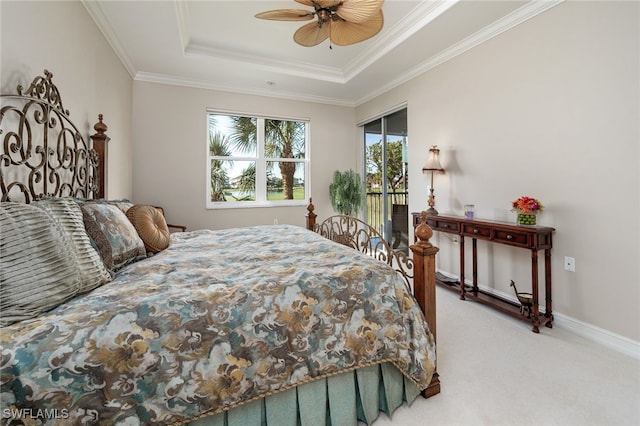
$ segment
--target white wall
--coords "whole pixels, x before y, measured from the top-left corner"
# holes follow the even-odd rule
[[[357,108],[358,121],[402,102],[407,101],[411,189],[410,211],[426,210],[428,178],[420,173],[430,145],[438,144],[446,175],[436,176],[435,189],[438,211],[462,216],[464,203],[474,203],[477,218],[514,221],[509,202],[524,194],[537,197],[547,206],[538,223],[555,227],[553,257],[553,299],[555,312],[640,342],[640,233],[639,118],[640,4],[636,2],[565,2],[391,91]],[[530,283],[530,256],[528,251],[479,243],[479,284],[509,293],[510,278],[521,285],[520,292]],[[459,248],[442,235],[434,239],[441,248],[437,267],[458,274]],[[576,272],[563,271],[563,256],[576,258]]]
[[[286,223],[304,226],[306,207],[276,207],[206,210],[206,190],[207,114],[207,108],[250,114],[302,118],[310,119],[311,193],[320,219],[333,215],[329,198],[328,189],[334,169],[356,168],[358,153],[354,108],[341,107],[201,89],[189,88],[137,81],[134,85],[134,156],[133,189],[135,201],[163,205],[170,223],[184,224],[190,229],[210,228],[217,229],[258,224]]]
[[[27,2],[2,0],[0,4],[1,38],[0,51],[0,91],[4,94],[15,94],[17,85],[22,84],[26,89],[35,76],[43,75],[44,68],[53,73],[53,81],[60,91],[63,105],[70,113],[71,119],[86,137],[95,132],[93,128],[99,113],[104,114],[104,121],[109,127],[107,133],[112,139],[109,145],[108,195],[112,198],[128,198],[132,196],[131,175],[132,168],[131,141],[132,79],[83,6],[80,2],[59,1]]]

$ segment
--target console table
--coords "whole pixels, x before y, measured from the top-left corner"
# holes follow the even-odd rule
[[[427,215],[427,223],[433,230],[458,235],[460,251],[460,270],[459,285],[454,286],[438,281],[443,286],[459,291],[461,300],[468,298],[493,306],[503,312],[532,323],[532,332],[539,333],[539,327],[543,324],[552,329],[553,316],[552,311],[552,288],[551,263],[552,233],[556,230],[550,227],[517,225],[505,222],[474,219],[467,219],[463,217],[440,215]],[[531,284],[532,306],[530,312],[526,315],[522,310],[521,305],[513,301],[478,288],[477,281],[477,240],[481,240],[531,250]],[[541,316],[539,310],[538,267],[538,250],[544,250],[545,314]],[[470,237],[472,241],[472,285],[465,284],[465,237]],[[414,230],[420,223],[420,213],[412,213]]]

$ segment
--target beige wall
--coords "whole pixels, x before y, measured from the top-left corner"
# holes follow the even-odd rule
[[[241,113],[310,119],[311,183],[310,193],[317,208],[316,213],[323,218],[333,214],[329,200],[328,189],[334,169],[356,168],[358,152],[354,108],[349,108],[208,90],[141,82],[134,82],[134,170],[133,174],[134,196],[137,201],[164,205],[169,222],[187,225],[191,229],[209,228],[217,229],[258,224],[288,223],[303,226],[305,222],[306,207],[277,207],[206,210],[206,197],[207,108]]]
[[[361,144],[355,124],[405,102],[409,113],[411,212],[425,208],[428,179],[419,172],[430,144],[439,144],[447,174],[436,177],[437,206],[441,212],[460,214],[464,203],[475,203],[478,218],[514,220],[508,203],[524,193],[538,197],[548,206],[539,223],[556,227],[553,258],[554,308],[560,318],[585,323],[640,342],[640,282],[639,71],[640,5],[636,2],[566,2],[432,70],[356,109],[138,82],[134,83],[80,2],[1,2],[0,7],[1,33],[1,91],[14,93],[16,84],[29,82],[46,68],[52,72],[73,120],[89,134],[99,112],[104,114],[111,138],[110,151],[109,198],[123,197],[165,205],[170,221],[187,224],[191,228],[222,228],[261,223],[304,223],[304,207],[219,210],[205,210],[205,172],[206,108],[311,118],[311,190],[320,218],[331,214],[327,190],[333,170],[357,167]],[[480,284],[508,293],[510,278],[525,287],[529,280],[529,256],[526,251],[480,244]],[[441,249],[438,259],[440,269],[457,274],[457,247],[442,235],[435,240]],[[576,257],[576,273],[563,271],[563,256]],[[56,31],[40,31],[55,24]]]
[[[108,133],[112,140],[109,147],[110,170],[108,176],[108,195],[113,198],[127,198],[132,196],[131,174],[132,166],[131,145],[132,79],[83,6],[80,2],[34,2],[4,1],[0,2],[1,36],[0,55],[0,87],[2,94],[15,93],[17,84],[27,85],[46,68],[53,73],[53,81],[60,91],[64,107],[69,110],[71,119],[87,136],[95,132],[93,128],[99,113],[103,113],[105,122],[109,127]]]
[[[402,102],[408,102],[408,116],[411,195],[410,211],[426,209],[428,178],[420,173],[430,145],[439,145],[446,174],[435,178],[437,209],[442,213],[462,214],[464,203],[474,203],[478,218],[514,221],[509,202],[524,194],[537,197],[547,206],[538,223],[555,227],[553,257],[553,310],[569,319],[581,321],[640,342],[640,237],[639,116],[640,4],[636,2],[566,2],[357,108],[357,121]],[[530,281],[530,256],[527,251],[479,243],[479,280],[482,285],[510,294],[509,281],[514,278],[522,292]],[[442,235],[434,239],[441,248],[438,258],[439,269],[458,274],[458,247]],[[576,272],[563,271],[563,256],[576,258]]]

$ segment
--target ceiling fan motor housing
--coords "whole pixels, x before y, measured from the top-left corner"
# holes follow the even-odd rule
[[[370,38],[377,34],[382,28],[384,20],[381,8],[384,0],[295,0],[297,2],[314,8],[314,12],[296,9],[288,9],[274,10],[260,13],[255,16],[262,19],[298,21],[312,19],[315,15],[318,22],[307,24],[298,29],[294,35],[294,41],[300,45],[307,47],[311,47],[319,44],[326,39],[337,45],[344,46],[360,42]]]

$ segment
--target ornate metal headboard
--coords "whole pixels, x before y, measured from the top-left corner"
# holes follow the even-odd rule
[[[2,193],[2,201],[18,201],[28,203],[44,196],[68,196],[88,198],[96,198],[99,194],[99,161],[98,154],[85,139],[69,117],[69,111],[64,109],[59,91],[52,81],[53,74],[44,69],[44,76],[37,76],[26,90],[19,84],[17,88],[17,94],[0,95],[0,135],[2,139],[0,151],[0,189]]]
[[[313,225],[312,230],[331,240],[352,248],[386,263],[394,268],[403,278],[410,292],[413,279],[414,260],[401,251],[394,251],[388,243],[375,229],[366,223],[352,216],[336,215],[325,219],[322,223]],[[313,209],[309,210],[312,214]],[[314,206],[310,203],[310,207]]]

